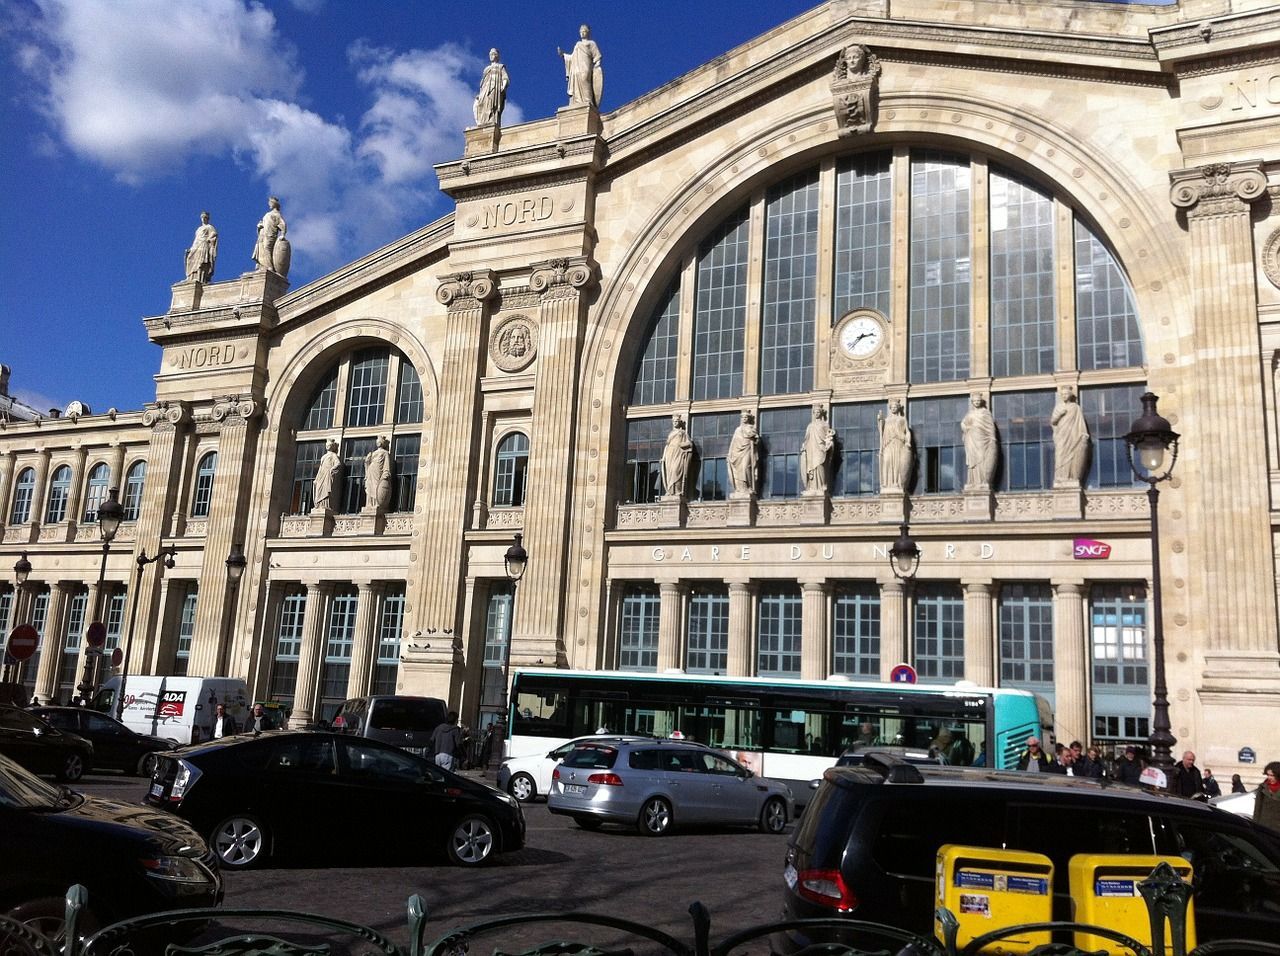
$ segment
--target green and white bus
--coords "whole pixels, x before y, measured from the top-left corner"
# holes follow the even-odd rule
[[[598,733],[631,733],[689,738],[719,748],[759,774],[790,782],[797,791],[822,774],[846,748],[859,744],[899,745],[928,750],[950,764],[1013,768],[1028,736],[1051,732],[1052,714],[1045,698],[1023,690],[984,688],[964,682],[951,685],[732,677],[700,674],[530,668],[517,670],[513,677],[506,756],[519,757],[547,752],[576,737]]]

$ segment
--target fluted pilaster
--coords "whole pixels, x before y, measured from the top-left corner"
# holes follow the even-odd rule
[[[143,551],[153,555],[167,531],[166,520],[173,511],[179,477],[177,473],[182,447],[178,440],[179,432],[191,418],[189,412],[183,404],[174,403],[163,408],[152,408],[143,413],[143,423],[152,427],[147,453],[147,467],[140,512],[136,523],[134,545],[135,555]],[[168,666],[168,662],[157,662],[158,645],[163,635],[163,622],[160,616],[160,588],[166,572],[161,562],[151,574],[143,574],[136,582],[137,620],[133,658],[139,662],[152,662],[155,667]],[[138,670],[138,666],[131,664],[131,669]]]
[[[39,452],[35,465],[35,480],[29,521],[34,525],[43,523],[50,458],[50,451],[46,449]]]
[[[303,623],[302,643],[299,655],[298,669],[290,724],[294,729],[302,728],[314,720],[319,669],[323,654],[326,627],[334,585],[327,583],[308,584]]]
[[[45,704],[55,696],[58,680],[58,669],[62,661],[62,639],[65,633],[68,590],[75,585],[55,581],[50,588],[50,601],[41,640],[41,650],[35,682],[35,695]]]
[[[750,584],[742,582],[730,582],[728,586],[729,596],[728,619],[728,675],[733,676],[753,676],[756,672],[756,662],[754,658],[752,588]]]
[[[881,583],[880,608],[880,659],[881,681],[888,681],[892,670],[896,665],[908,660],[907,635],[905,625],[905,589],[902,582],[897,579]]]
[[[1084,588],[1081,583],[1054,583],[1054,667],[1055,689],[1055,734],[1060,741],[1086,740],[1090,738],[1089,715],[1090,687],[1083,605]]]
[[[353,698],[362,696],[369,692],[375,636],[381,589],[373,584],[359,583],[357,587],[358,595],[347,696]]]
[[[992,581],[976,582],[964,582],[964,648],[965,656],[964,671],[965,679],[987,687],[995,684],[994,659],[994,639],[992,605]]]
[[[658,646],[658,672],[674,669],[683,669],[681,658],[681,637],[684,631],[682,612],[683,587],[677,582],[659,582],[660,598]]]
[[[830,667],[831,656],[829,645],[827,602],[827,590],[824,582],[802,582],[802,615],[801,678],[808,680],[821,680],[827,678]]]

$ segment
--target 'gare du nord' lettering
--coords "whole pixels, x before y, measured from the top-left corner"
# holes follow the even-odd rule
[[[232,343],[222,345],[198,346],[189,347],[177,353],[175,363],[179,369],[200,368],[232,364],[235,358],[235,347]]]
[[[554,211],[554,200],[549,196],[540,196],[494,203],[485,206],[481,228],[485,229],[544,221],[550,218]]]

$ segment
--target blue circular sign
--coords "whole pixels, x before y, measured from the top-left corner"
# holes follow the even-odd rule
[[[890,671],[889,678],[890,682],[901,683],[917,683],[917,672],[910,664],[902,663],[897,665]]]

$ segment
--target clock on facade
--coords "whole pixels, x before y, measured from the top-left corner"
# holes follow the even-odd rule
[[[883,322],[874,316],[863,313],[852,318],[844,324],[839,333],[839,345],[846,355],[853,359],[865,359],[875,354],[883,346],[885,338],[885,328]]]

